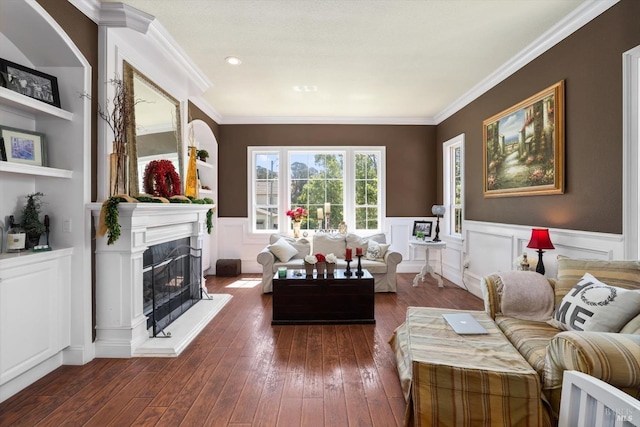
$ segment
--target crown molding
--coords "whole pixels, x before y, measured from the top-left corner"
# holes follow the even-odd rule
[[[154,20],[146,34],[163,49],[169,57],[180,63],[182,67],[186,70],[191,85],[192,93],[202,94],[214,85],[209,79],[173,38],[161,23],[154,18]]]
[[[165,53],[168,58],[172,58],[184,68],[189,76],[192,93],[203,93],[214,85],[204,73],[203,73],[158,20],[154,16],[122,3],[102,3],[98,0],[68,0],[72,4],[88,17],[99,25],[114,28],[128,28],[146,35]]]
[[[99,0],[68,0],[68,1],[90,19],[97,24],[99,24],[100,18],[100,14],[101,4]]]
[[[156,20],[154,16],[122,3],[101,3],[100,0],[67,0],[73,5],[94,22],[99,25],[111,27],[123,27],[130,28],[141,33],[146,33],[150,24]]]
[[[433,125],[437,124],[431,118],[417,117],[308,117],[286,116],[260,116],[256,117],[240,116],[232,116],[228,117],[221,117],[219,124],[229,125],[234,124],[333,124],[356,125]]]
[[[282,116],[260,116],[256,117],[236,116],[224,117],[201,97],[191,98],[198,107],[205,111],[219,124],[366,124],[409,125],[437,125],[462,109],[570,35],[613,6],[621,0],[587,0],[516,55],[440,112],[432,117],[304,117]],[[102,3],[98,0],[67,0],[98,25],[126,26],[151,35],[162,45],[170,56],[182,62],[190,70],[195,87],[201,94],[213,86],[212,82],[206,77],[154,17],[122,3]]]
[[[190,97],[189,100],[191,102],[219,125],[222,124],[223,120],[221,114],[217,111],[201,96],[197,96],[193,97]],[[189,121],[191,120],[189,117]]]
[[[537,39],[470,90],[455,101],[434,117],[436,124],[440,123],[451,116],[500,83],[561,41],[616,4],[620,0],[587,0]]]

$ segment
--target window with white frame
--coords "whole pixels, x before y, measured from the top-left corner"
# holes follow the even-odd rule
[[[340,222],[344,220],[352,231],[378,232],[382,230],[382,220],[384,216],[384,179],[385,147],[268,147],[248,147],[249,173],[249,218],[253,232],[270,232],[291,229],[290,219],[286,214],[288,210],[303,207],[309,215],[301,221],[302,230],[337,229]],[[329,208],[329,222],[327,225],[327,208]]]
[[[447,209],[446,234],[456,237],[462,238],[463,214],[464,184],[464,133],[443,144],[443,162],[444,202]]]

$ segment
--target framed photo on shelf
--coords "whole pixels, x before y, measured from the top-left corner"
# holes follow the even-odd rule
[[[45,134],[41,133],[2,126],[0,126],[0,142],[2,146],[0,149],[0,153],[5,161],[15,163],[19,163],[37,166],[46,166]]]
[[[483,145],[484,197],[526,196],[564,193],[564,81],[560,81],[515,105],[483,121]]]
[[[431,221],[424,221],[420,220],[418,221],[414,221],[413,231],[412,236],[415,238],[418,232],[422,232],[425,238],[430,237],[431,237],[432,231],[432,226],[433,222]]]
[[[57,81],[56,77],[12,62],[4,59],[0,58],[0,84],[10,90],[60,108],[60,98]]]

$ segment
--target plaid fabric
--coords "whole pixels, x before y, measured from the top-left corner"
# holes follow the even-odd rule
[[[426,426],[539,426],[543,424],[539,376],[509,342],[485,312],[469,312],[489,331],[488,335],[458,336],[444,321],[442,314],[458,310],[417,307],[408,307],[406,322],[396,330],[389,341],[395,352],[399,375],[407,401],[405,425]]]
[[[549,343],[548,358],[543,387],[552,407],[553,414],[557,418],[559,410],[563,375],[564,370],[576,370],[598,378],[624,391],[637,398],[640,394],[640,335],[614,333],[565,331],[559,334]]]
[[[538,322],[518,319],[510,317],[501,316],[497,316],[495,322],[512,344],[535,370],[539,375],[541,379],[543,378],[546,362],[547,347],[551,339],[561,331],[544,322]]]

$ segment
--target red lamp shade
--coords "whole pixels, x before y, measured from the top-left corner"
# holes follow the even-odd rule
[[[549,233],[548,229],[532,229],[532,232],[530,240],[527,246],[528,248],[539,249],[555,249],[550,239]]]

